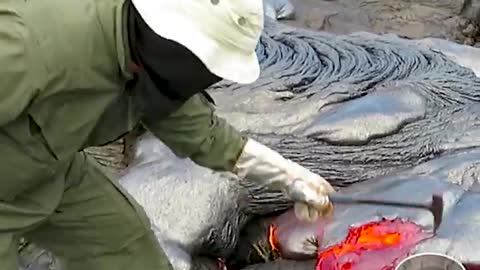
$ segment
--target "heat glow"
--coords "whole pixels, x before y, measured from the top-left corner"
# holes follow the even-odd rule
[[[316,270],[392,270],[404,258],[409,255],[413,248],[421,241],[429,237],[419,226],[411,222],[399,219],[390,220],[384,219],[383,220],[369,223],[358,227],[352,227],[349,231],[344,241],[338,244],[319,251]]]

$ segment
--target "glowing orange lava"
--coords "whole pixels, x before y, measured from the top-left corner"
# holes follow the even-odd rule
[[[330,247],[319,252],[316,270],[387,270],[394,269],[395,265],[402,259],[407,256],[413,247],[428,236],[419,226],[413,223],[399,219],[391,220],[384,220],[370,223],[350,229],[346,238],[342,243]]]
[[[268,234],[268,240],[270,247],[271,248],[273,252],[279,253],[279,246],[280,246],[276,237],[277,229],[275,225],[271,224],[269,227]]]

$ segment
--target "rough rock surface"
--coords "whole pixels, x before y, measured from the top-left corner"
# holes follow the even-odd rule
[[[454,62],[447,56],[418,41],[405,40],[393,35],[379,35],[363,32],[346,35],[338,35],[284,27],[278,24],[269,24],[258,48],[258,53],[262,68],[261,78],[254,83],[244,86],[224,81],[211,88],[211,92],[218,105],[219,113],[235,126],[276,149],[287,157],[297,161],[339,186],[366,180],[398,169],[416,165],[446,153],[480,145],[477,128],[480,123],[477,112],[472,112],[471,107],[478,106],[480,99],[480,80],[473,71]]]
[[[456,41],[470,45],[474,44],[479,41],[480,5],[480,0],[419,0],[415,1],[405,0],[291,0],[296,9],[295,21],[287,22],[292,25],[343,34],[364,31],[379,33],[393,33],[410,38],[436,37]]]
[[[265,188],[245,182],[228,173],[217,173],[210,170],[196,165],[188,159],[179,159],[162,143],[155,138],[149,132],[140,137],[136,145],[135,162],[118,181],[143,207],[153,222],[154,230],[176,270],[188,270],[198,266],[194,264],[190,255],[196,256],[201,255],[216,258],[226,258],[231,255],[238,241],[239,231],[249,219],[257,215],[269,214],[286,210],[291,206],[291,202],[280,193],[270,193]]]

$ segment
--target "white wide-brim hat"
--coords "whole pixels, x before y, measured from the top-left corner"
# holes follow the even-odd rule
[[[197,56],[212,73],[221,78],[243,84],[251,83],[258,79],[260,72],[258,59],[255,50],[263,28],[264,19],[263,0],[132,0],[133,4],[148,26],[158,35],[181,44]]]

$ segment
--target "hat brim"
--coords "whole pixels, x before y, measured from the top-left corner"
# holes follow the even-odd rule
[[[178,14],[171,10],[162,12],[166,8],[148,6],[144,5],[145,1],[138,1],[132,0],[137,10],[138,10],[146,24],[158,35],[181,44],[188,49],[202,61],[209,71],[221,78],[242,84],[247,84],[252,83],[257,80],[260,74],[260,68],[257,56],[255,51],[248,54],[224,43],[221,43],[209,37],[202,32],[200,28],[196,26],[194,22],[190,21],[185,14]],[[155,3],[162,1],[152,1]]]

